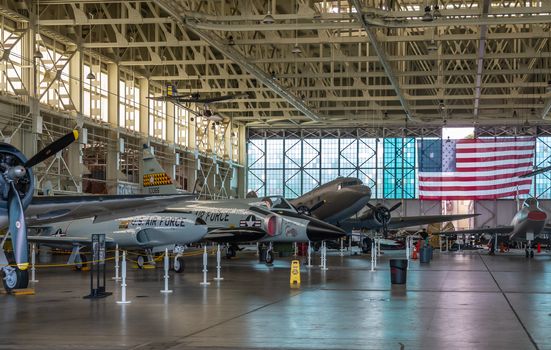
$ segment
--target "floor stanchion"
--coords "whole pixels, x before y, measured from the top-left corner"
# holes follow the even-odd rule
[[[168,250],[166,247],[165,251],[164,260],[164,289],[159,292],[163,293],[167,293],[165,294],[172,293],[172,292],[173,291],[168,289],[169,269],[169,259]]]
[[[220,246],[218,243],[217,248],[216,255],[217,265],[216,270],[217,268],[217,274],[215,278],[213,279],[219,281],[224,279],[225,278],[221,277],[221,255]]]
[[[119,268],[120,270],[119,262],[120,258],[119,253],[119,249],[118,244],[116,244],[115,251],[115,276],[111,278],[116,281],[120,281],[121,279],[119,275]]]
[[[123,251],[121,267],[122,271],[121,292],[121,300],[116,302],[119,304],[128,304],[132,302],[128,300],[126,298],[126,286],[127,288],[126,279],[126,251]]]
[[[204,285],[210,285],[210,282],[207,281],[207,274],[208,270],[207,267],[208,261],[208,257],[207,248],[205,244],[204,248],[203,257],[203,281],[199,284]]]

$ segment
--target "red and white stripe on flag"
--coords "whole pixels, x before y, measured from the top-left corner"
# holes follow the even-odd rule
[[[455,147],[455,170],[438,172],[419,172],[419,198],[423,200],[470,200],[493,199],[528,194],[532,183],[532,178],[519,178],[519,176],[533,170],[533,162],[535,151],[535,137],[517,137],[515,138],[467,139],[457,140]]]

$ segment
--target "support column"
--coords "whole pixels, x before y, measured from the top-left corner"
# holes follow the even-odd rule
[[[244,125],[239,125],[238,138],[238,162],[246,167],[238,167],[238,185],[237,194],[239,198],[244,198],[246,194],[247,189],[246,178],[246,169],[248,165],[246,162],[247,158],[246,147],[246,129]]]
[[[119,70],[117,64],[113,63],[109,63],[107,68],[108,78],[108,89],[109,93],[108,98],[108,121],[112,126],[119,127],[119,118],[122,116],[119,116],[119,94],[121,93],[119,90]]]
[[[139,106],[140,114],[139,131],[145,135],[149,136],[149,101],[147,98],[149,95],[149,81],[142,77],[139,81],[140,93]]]
[[[73,104],[78,115],[83,113],[82,106],[83,108],[83,89],[82,76],[83,68],[82,53],[77,50],[69,62],[70,82],[69,80],[70,97]]]
[[[175,107],[173,103],[167,103],[166,108],[166,133],[165,137],[167,142],[170,144],[174,144],[175,138]]]

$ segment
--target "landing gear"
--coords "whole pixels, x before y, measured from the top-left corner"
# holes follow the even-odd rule
[[[137,266],[139,269],[143,269],[145,264],[146,257],[143,255],[139,255],[137,258],[136,262]]]
[[[227,247],[226,254],[226,258],[229,259],[230,259],[236,256],[236,253],[238,249],[239,248],[234,245],[230,245]]]
[[[2,282],[4,287],[7,292],[10,292],[14,289],[23,289],[28,287],[29,277],[28,270],[21,270],[18,268],[10,266],[6,266],[2,268],[3,278]]]
[[[525,250],[525,254],[526,258],[534,258],[534,251],[532,247],[532,242],[530,241],[529,240],[527,246]]]
[[[74,266],[75,270],[80,271],[86,266],[87,259],[85,255],[83,254],[79,254],[78,257],[78,261],[75,261],[75,265]]]
[[[370,252],[371,250],[372,242],[371,238],[368,237],[361,240],[361,247],[362,253],[366,254]]]
[[[268,248],[266,252],[265,259],[265,263],[268,265],[272,265],[274,261],[274,255],[272,243],[270,241]]]
[[[182,256],[177,256],[174,258],[173,267],[174,272],[178,273],[182,273],[184,270],[185,265],[184,260]]]

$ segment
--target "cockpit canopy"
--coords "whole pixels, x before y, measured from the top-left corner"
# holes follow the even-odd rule
[[[260,205],[265,206],[270,210],[278,210],[276,209],[296,212],[295,208],[284,198],[280,196],[270,196],[266,197],[263,197],[258,203],[254,203]]]
[[[526,199],[523,204],[524,207],[538,207],[538,200],[535,198],[531,197]]]

